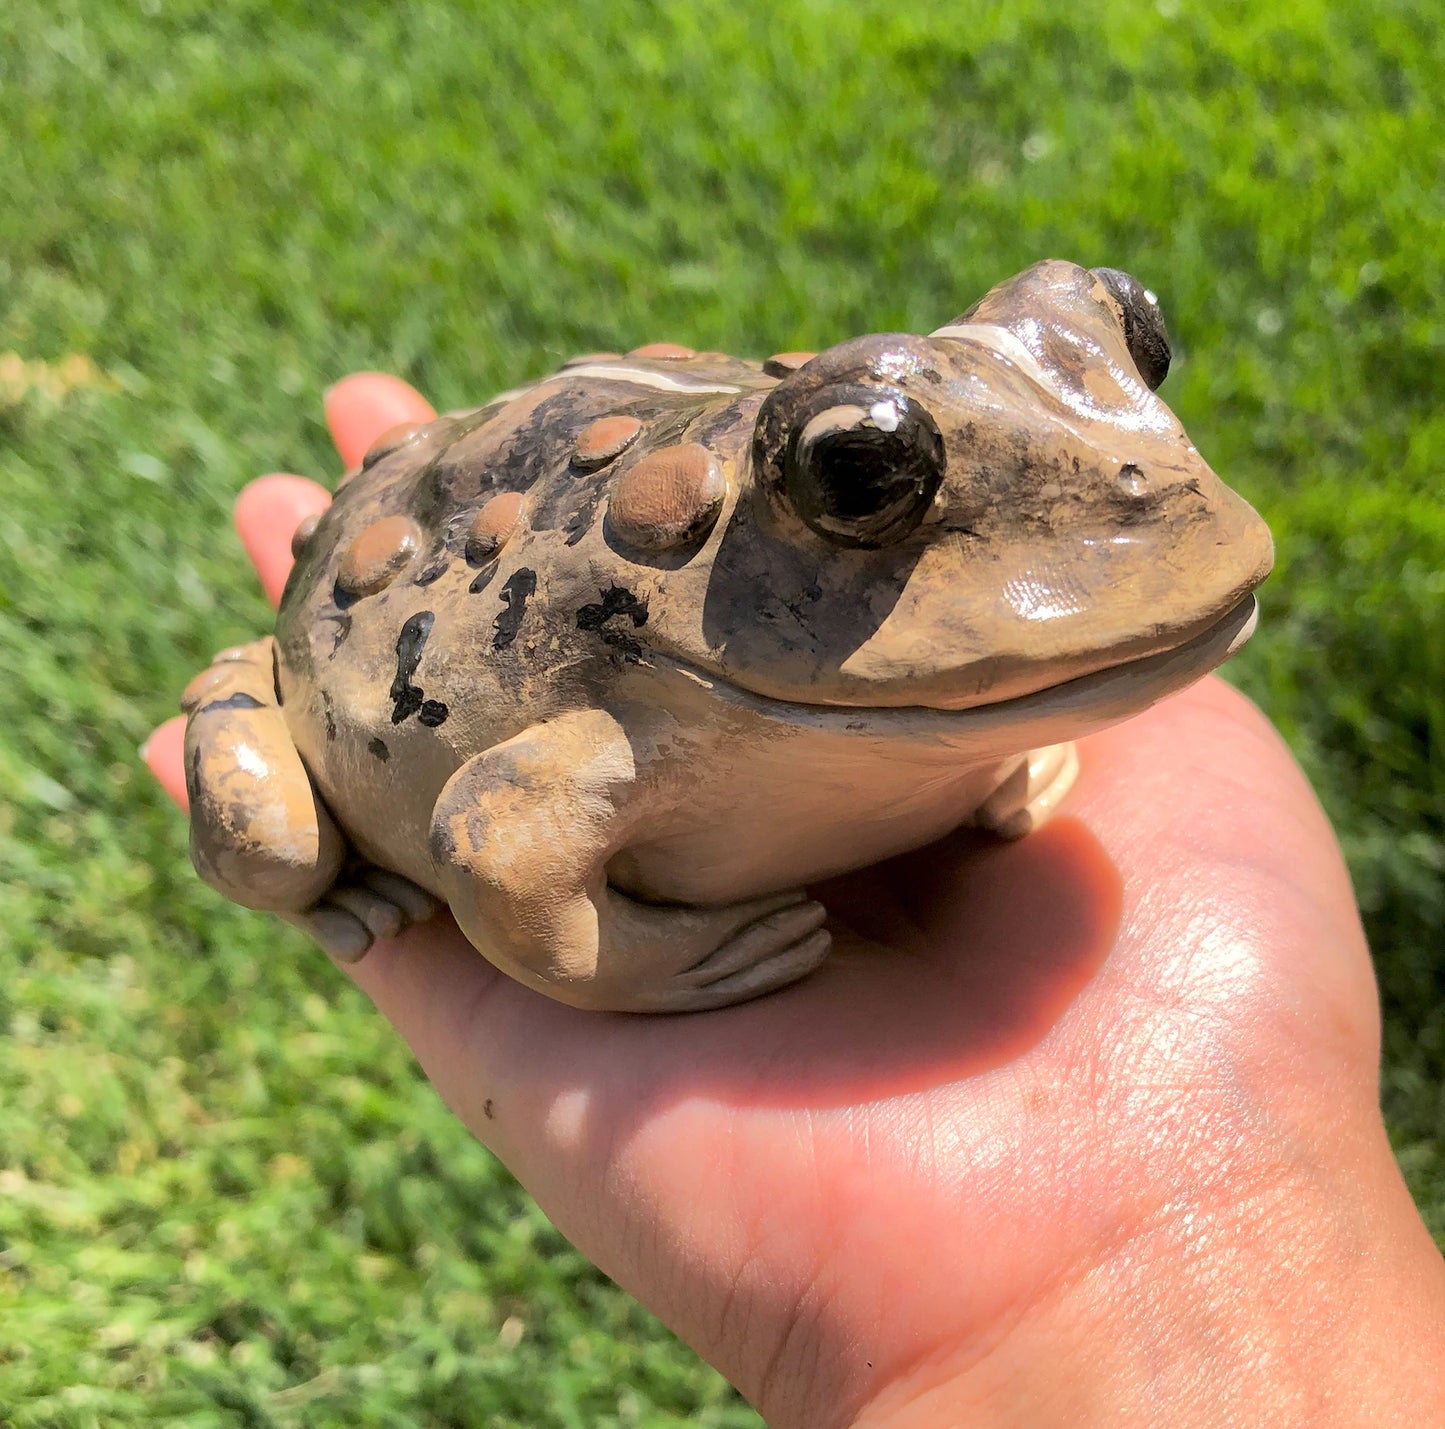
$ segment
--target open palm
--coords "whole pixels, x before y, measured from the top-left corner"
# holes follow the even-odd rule
[[[722,1370],[776,1424],[1082,1422],[1049,1408],[1109,1383],[1110,1422],[1151,1422],[1171,1369],[1238,1356],[1238,1277],[1288,1308],[1321,1276],[1338,1281],[1331,1217],[1393,1218],[1401,1228],[1370,1265],[1393,1267],[1439,1308],[1440,1268],[1390,1159],[1376,1104],[1378,1021],[1373,980],[1346,873],[1327,822],[1284,747],[1254,707],[1213,679],[1082,746],[1083,773],[1062,818],[1014,846],[964,834],[816,890],[831,911],[836,950],[819,973],[784,992],[723,1012],[656,1018],[574,1011],[525,989],[492,970],[444,916],[376,948],[351,973],[400,1032],[458,1116],[505,1161],[567,1236]],[[266,477],[242,494],[237,524],[270,594],[280,593],[295,524],[328,501],[323,489],[293,477]],[[396,381],[366,374],[332,389],[327,415],[348,464],[388,425],[432,414],[422,398]],[[183,798],[179,729],[173,720],[151,741],[149,759],[165,787]],[[1325,1391],[1305,1360],[1291,1375],[1300,1395]]]

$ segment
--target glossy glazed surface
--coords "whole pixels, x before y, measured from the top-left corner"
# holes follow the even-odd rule
[[[1246,639],[1272,547],[1264,523],[1214,475],[1151,386],[1167,371],[1168,342],[1152,295],[1124,274],[1047,261],[1004,283],[932,336],[884,334],[757,364],[662,342],[624,356],[591,355],[481,408],[383,437],[319,523],[303,533],[278,622],[273,692],[245,710],[192,701],[197,866],[233,898],[303,916],[335,904],[336,867],[266,883],[267,818],[286,870],[340,830],[351,857],[445,898],[478,948],[524,982],[583,1005],[665,1010],[718,1005],[776,987],[814,966],[828,945],[801,885],[926,842],[970,820],[1015,837],[1052,811],[1074,776],[1070,739],[1126,717],[1206,672]],[[365,903],[343,951],[361,950],[389,915]],[[276,745],[264,762],[240,751]]]

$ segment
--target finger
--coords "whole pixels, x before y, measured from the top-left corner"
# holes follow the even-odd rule
[[[348,469],[357,465],[378,435],[397,425],[431,421],[437,413],[423,396],[401,379],[383,373],[363,372],[348,376],[334,385],[325,393],[325,409],[328,426],[343,462]]]
[[[186,720],[185,716],[176,716],[166,721],[153,732],[140,751],[142,759],[169,797],[186,813],[189,805],[184,772],[183,753]]]
[[[291,539],[301,521],[326,510],[331,498],[324,488],[300,477],[283,474],[272,474],[253,481],[239,493],[235,510],[235,525],[242,542],[260,578],[267,597],[273,605],[278,604],[293,562]]]

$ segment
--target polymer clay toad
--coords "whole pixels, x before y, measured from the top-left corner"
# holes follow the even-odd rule
[[[1248,639],[1273,546],[1263,521],[1215,476],[1154,390],[1167,372],[1170,347],[1154,296],[1121,272],[1048,260],[997,286],[964,315],[929,335],[881,334],[755,363],[668,344],[584,357],[485,406],[382,437],[321,518],[302,525],[274,637],[223,653],[185,692],[193,860],[204,879],[239,903],[288,915],[344,960],[445,903],[480,952],[519,982],[578,1007],[656,1012],[718,1008],[801,979],[828,955],[830,936],[807,884],[927,844],[962,824],[1020,837],[1056,809],[1079,767],[1072,740],[1130,716],[1202,676]]]

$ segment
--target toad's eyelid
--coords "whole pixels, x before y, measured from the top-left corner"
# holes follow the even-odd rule
[[[930,337],[972,342],[987,348],[999,356],[1012,362],[1040,384],[1051,387],[1051,383],[1034,355],[1014,332],[996,325],[968,323],[944,326],[934,331]]]

